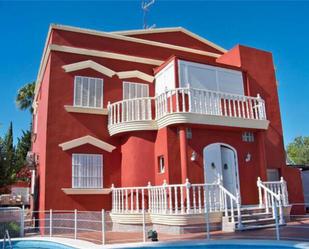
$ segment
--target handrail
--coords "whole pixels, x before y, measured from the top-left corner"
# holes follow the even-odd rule
[[[285,185],[283,178],[278,182],[271,182],[272,184],[274,183],[278,184],[281,188],[278,188],[278,193],[276,193],[267,186],[268,182],[262,182],[259,176],[257,182],[257,183],[259,195],[259,200],[261,208],[264,205],[265,207],[266,212],[269,213],[270,207],[272,210],[272,215],[275,220],[276,218],[276,222],[277,224],[278,214],[279,216],[279,222],[280,224],[284,224],[283,204],[284,204],[286,198],[284,196],[284,192],[282,189]],[[262,195],[263,190],[264,191],[264,195]],[[278,209],[279,207],[279,215],[278,212],[277,207]],[[263,196],[264,198],[264,204],[263,203]]]
[[[8,239],[9,247],[10,249],[14,249],[13,248],[11,240],[9,233],[9,232],[6,228],[5,233],[3,240],[3,247],[1,248],[6,249],[6,239]]]
[[[222,191],[227,195],[229,196],[230,200],[230,202],[231,222],[235,222],[233,201],[236,205],[237,211],[237,215],[238,223],[237,225],[240,230],[242,227],[241,209],[240,196],[238,192],[236,197],[230,192],[220,183],[219,186]],[[226,202],[227,202],[226,198],[224,198],[225,206],[224,214],[226,218],[228,215],[228,207]]]

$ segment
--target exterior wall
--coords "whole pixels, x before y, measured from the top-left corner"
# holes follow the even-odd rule
[[[73,105],[74,85],[74,76],[85,76],[103,78],[103,108],[109,104],[123,99],[122,82],[127,81],[149,84],[150,96],[154,96],[154,84],[137,79],[120,80],[116,75],[111,78],[88,68],[67,74],[62,67],[69,64],[87,60],[92,60],[117,72],[121,71],[138,70],[153,76],[154,66],[140,63],[65,53],[52,51],[45,71],[38,100],[39,125],[37,137],[33,144],[33,151],[39,155],[39,181],[40,189],[39,206],[40,210],[53,209],[69,209],[92,210],[109,209],[111,205],[110,195],[67,195],[61,189],[71,187],[72,171],[72,153],[94,153],[103,155],[103,180],[104,188],[108,188],[114,183],[116,187],[123,186],[146,186],[150,181],[152,185],[161,185],[165,179],[170,184],[183,182],[182,168],[184,160],[187,164],[187,171],[190,182],[199,183],[204,182],[203,151],[204,147],[212,143],[225,143],[235,148],[237,152],[242,200],[243,204],[256,204],[258,200],[256,181],[258,176],[266,179],[266,168],[279,168],[289,184],[299,190],[300,182],[291,183],[294,176],[298,178],[298,173],[285,168],[285,161],[280,113],[275,76],[271,54],[266,52],[241,46],[236,47],[223,55],[216,62],[215,58],[172,49],[155,47],[116,39],[53,29],[50,42],[55,44],[106,51],[163,60],[172,58],[177,62],[179,58],[242,70],[246,77],[245,86],[245,93],[255,97],[259,92],[266,102],[267,116],[270,121],[270,128],[266,131],[253,131],[255,135],[255,143],[247,143],[242,141],[242,135],[243,129],[237,129],[222,127],[195,125],[191,126],[193,137],[187,140],[187,154],[182,158],[178,130],[182,125],[169,126],[156,131],[138,131],[110,136],[107,129],[107,115],[84,114],[66,112],[64,105]],[[90,135],[117,147],[112,153],[107,152],[90,145],[85,145],[63,152],[59,144],[81,137]],[[147,36],[149,40],[160,40],[166,39],[170,43],[215,52],[206,46],[187,37],[167,34]],[[158,173],[158,158],[161,154],[165,158],[165,173]],[[298,194],[290,196],[291,200],[300,200],[302,192]],[[194,150],[197,154],[197,160],[193,162],[189,159]],[[245,162],[245,157],[248,153],[252,154],[251,162]],[[176,86],[178,79],[177,66],[175,70]]]
[[[286,167],[282,125],[281,120],[280,110],[275,72],[271,53],[243,46],[238,45],[218,59],[218,62],[236,66],[240,66],[240,68],[246,72],[247,78],[247,85],[250,96],[255,96],[259,93],[265,101],[267,117],[270,122],[269,128],[263,134],[265,142],[261,143],[262,148],[264,146],[266,165],[267,168],[278,168],[282,176],[287,180],[290,202],[293,203],[299,203],[303,202],[303,193],[301,180],[299,172],[297,170]],[[260,177],[266,179],[266,174]],[[295,212],[294,208],[291,212]]]
[[[154,148],[155,132],[134,132],[136,133],[131,133],[122,139],[123,142],[121,146],[122,159],[121,164],[122,173],[121,178],[121,186],[146,186],[150,182],[154,183]]]

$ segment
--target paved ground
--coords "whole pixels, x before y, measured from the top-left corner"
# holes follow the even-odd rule
[[[268,228],[266,229],[240,231],[231,233],[225,233],[221,231],[214,231],[210,233],[210,238],[214,240],[219,239],[276,239],[276,232],[275,228]],[[286,240],[290,240],[305,241],[309,242],[309,218],[304,219],[300,219],[299,221],[291,221],[285,226],[280,226],[280,238]],[[139,242],[143,241],[143,236],[142,232],[106,232],[106,244],[117,243]],[[204,239],[207,237],[206,233],[191,233],[189,234],[174,235],[172,234],[159,234],[159,241],[185,240],[200,239]],[[80,232],[78,238],[82,239],[93,240],[97,240],[97,243],[101,243],[101,233],[91,233],[81,234]]]
[[[230,233],[225,233],[221,231],[214,231],[210,233],[210,237],[212,240],[241,239],[276,239],[276,232],[275,228],[268,228],[266,229],[253,230],[245,231],[241,231]],[[303,218],[296,221],[291,221],[285,226],[280,227],[280,238],[284,240],[288,240],[305,241],[309,242],[309,217]],[[143,232],[116,232],[106,231],[106,244],[124,243],[135,242],[143,242]],[[203,239],[207,238],[206,233],[193,233],[177,235],[173,234],[167,234],[159,233],[159,241],[173,241],[186,240]],[[79,231],[77,235],[77,239],[87,240],[98,244],[102,243],[102,232],[83,232]],[[61,237],[73,238],[73,234],[61,234]]]

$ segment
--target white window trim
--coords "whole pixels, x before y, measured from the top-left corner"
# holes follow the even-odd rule
[[[122,96],[124,101],[125,97],[125,92],[124,88],[125,84],[127,84],[130,85],[128,84],[141,85],[146,86],[147,92],[147,97],[149,97],[149,85],[144,83],[133,82],[127,81],[123,81],[122,90],[123,94],[124,95]]]
[[[75,77],[74,75],[74,85],[73,102],[73,107],[89,108],[94,109],[102,109],[103,107],[103,101],[104,95],[103,97],[104,89],[104,80],[102,78],[92,77],[76,75]],[[88,98],[87,103],[88,101],[88,106],[78,105],[75,104],[76,96],[75,97],[76,89],[76,81],[77,77],[92,79],[98,80],[98,79],[102,81],[102,92],[101,96],[100,105],[99,107],[95,107],[89,106],[89,98],[90,94],[88,92]],[[96,88],[95,90],[95,96],[97,95]],[[82,89],[81,92],[83,92]],[[82,86],[83,88],[83,83]]]
[[[72,189],[102,189],[104,185],[104,181],[103,183],[104,177],[104,173],[103,168],[104,170],[103,159],[103,155],[99,154],[83,153],[73,153],[72,155],[71,166],[72,172],[71,179],[71,183]],[[74,184],[74,164],[73,166],[74,155],[87,156],[91,155],[94,156],[99,156],[101,159],[102,164],[101,167],[102,174],[101,177],[101,185],[96,187],[75,187]]]

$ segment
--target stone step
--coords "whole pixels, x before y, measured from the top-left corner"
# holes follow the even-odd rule
[[[271,224],[259,225],[246,225],[244,224],[241,229],[240,229],[236,227],[237,232],[238,231],[253,230],[259,229],[272,228],[276,227],[275,224]]]
[[[242,221],[249,220],[257,220],[265,218],[272,218],[272,213],[268,213],[262,212],[264,213],[260,213],[246,214],[242,214],[241,217]],[[235,221],[238,221],[238,217],[236,214],[234,217]],[[231,220],[231,219],[232,218],[228,219]]]
[[[275,219],[271,217],[272,218],[265,218],[255,219],[243,220],[242,223],[244,225],[262,225],[271,224],[275,224]]]

